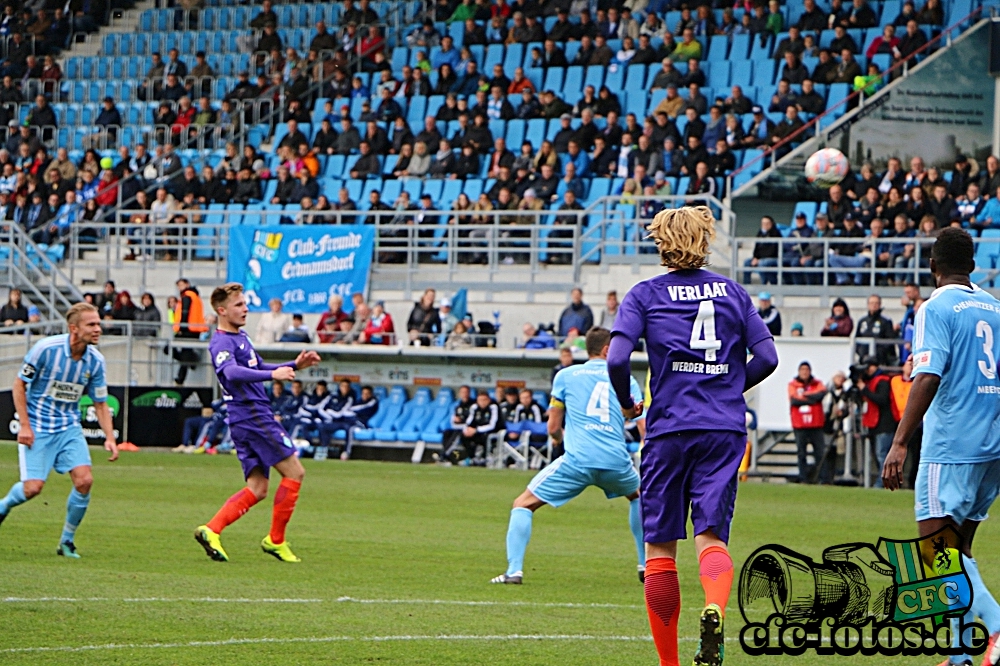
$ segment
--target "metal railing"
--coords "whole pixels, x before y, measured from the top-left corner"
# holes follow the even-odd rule
[[[751,284],[753,273],[765,284],[811,287],[832,287],[863,284],[875,286],[880,283],[905,282],[932,285],[933,281],[929,267],[930,249],[934,242],[934,237],[880,238],[874,241],[880,250],[887,250],[889,254],[888,263],[874,257],[873,241],[870,236],[855,238],[834,237],[793,239],[782,238],[739,237],[733,239],[731,275],[745,284]],[[1000,273],[1000,238],[975,238],[977,265],[971,281],[985,288],[992,288]],[[767,258],[765,263],[757,266],[749,266],[750,250],[759,244],[772,247],[776,256]],[[823,246],[821,256],[812,258],[808,265],[790,263],[804,256],[793,246],[814,246],[819,244]],[[835,265],[839,262],[837,250],[846,245],[861,247],[861,252],[848,254],[857,265]]]
[[[728,175],[726,189],[730,197],[737,192],[734,186],[735,178],[762,160],[765,165],[764,169],[773,168],[780,161],[787,161],[802,151],[801,145],[792,151],[792,144],[814,137],[822,128],[825,119],[835,122],[845,122],[847,113],[834,117],[830,115],[839,109],[853,109],[857,105],[856,111],[863,109],[865,104],[864,89],[853,92],[818,115],[796,131],[772,146],[766,147],[763,152]],[[892,64],[882,72],[880,82],[885,83],[888,77],[898,74],[901,79],[909,76],[910,61],[927,54],[944,44],[950,45],[954,31],[963,32],[973,19],[981,15],[984,8],[978,7],[961,19],[944,29],[906,59]],[[876,92],[875,96],[884,93],[885,85]],[[758,174],[755,179],[760,178]]]
[[[93,268],[96,261],[106,275],[133,260],[141,262],[141,286],[145,287],[148,270],[166,260],[176,266],[179,278],[194,265],[213,265],[215,278],[225,277],[230,227],[284,224],[372,224],[377,229],[372,268],[379,273],[411,283],[418,272],[437,266],[446,269],[452,281],[461,282],[470,267],[485,268],[487,283],[503,281],[507,265],[514,264],[529,267],[532,282],[541,281],[546,273],[561,285],[579,281],[583,264],[659,264],[654,243],[645,237],[644,229],[651,216],[643,216],[643,203],[652,202],[659,209],[707,199],[703,196],[674,195],[666,197],[602,197],[585,209],[564,210],[458,211],[454,210],[320,211],[278,208],[259,210],[179,210],[156,212],[149,210],[119,210],[106,217],[72,225],[63,241],[66,245],[64,265],[72,280],[81,264]],[[719,220],[717,241],[713,246],[712,264],[726,271],[730,265],[730,233],[736,216],[718,200],[707,197]]]
[[[83,296],[74,284],[72,278],[64,273],[55,260],[47,254],[48,247],[34,242],[26,231],[14,224],[2,223],[0,227],[0,250],[6,255],[3,262],[3,271],[6,275],[6,283],[21,288],[28,298],[46,314],[49,319],[60,317],[75,302],[82,300]]]

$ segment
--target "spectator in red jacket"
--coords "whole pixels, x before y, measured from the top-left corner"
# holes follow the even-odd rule
[[[394,325],[391,316],[384,309],[384,301],[377,301],[372,309],[370,320],[363,332],[360,339],[361,343],[390,345],[395,341],[394,330]]]
[[[826,460],[826,446],[824,430],[825,420],[824,408],[822,403],[827,390],[823,382],[812,376],[810,362],[803,361],[799,364],[797,376],[788,384],[792,428],[794,432],[798,455],[799,483],[809,483],[815,481],[816,470],[810,468],[807,461],[807,447],[811,444],[820,482],[826,484],[832,482],[833,464]]]
[[[826,319],[824,326],[820,334],[821,336],[850,337],[854,329],[853,321],[850,316],[848,307],[846,303],[843,299],[839,298],[834,301],[831,310],[831,316]]]
[[[334,295],[329,298],[328,305],[328,311],[322,314],[317,325],[317,338],[320,343],[330,343],[334,341],[334,337],[340,330],[340,323],[350,318],[349,315],[342,310],[343,301],[342,297],[338,295]]]
[[[882,35],[874,39],[872,43],[866,51],[866,56],[869,60],[874,56],[881,53],[888,54],[894,58],[897,52],[896,49],[900,41],[895,35],[895,26],[890,24],[884,27]]]

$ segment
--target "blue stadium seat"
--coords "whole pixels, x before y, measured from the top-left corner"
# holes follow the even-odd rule
[[[563,94],[573,93],[582,91],[583,71],[583,67],[577,66],[572,66],[565,69],[565,76],[562,88]]]
[[[380,399],[379,406],[376,412],[369,421],[368,427],[355,431],[353,438],[358,441],[371,441],[375,439],[376,432],[389,427],[399,418],[407,399],[406,390],[401,386],[394,386],[386,397]]]
[[[711,38],[707,55],[707,60],[714,63],[726,61],[729,44],[729,37],[725,35],[716,35]]]
[[[739,62],[746,59],[749,53],[751,44],[751,35],[747,34],[733,35],[732,42],[728,56],[728,59],[732,62]]]
[[[431,399],[430,388],[422,387],[416,390],[414,398],[407,403],[399,419],[397,419],[395,431],[395,438],[402,442],[415,442],[419,440],[422,432],[430,425],[431,419],[435,412],[435,406]],[[384,431],[380,430],[377,434]]]
[[[443,440],[443,433],[450,427],[455,402],[452,390],[447,387],[442,387],[431,406],[427,425],[420,434],[420,439],[427,443],[440,444]]]

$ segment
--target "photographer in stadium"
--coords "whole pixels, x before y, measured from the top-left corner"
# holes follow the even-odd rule
[[[872,442],[878,465],[880,471],[891,446],[897,423],[893,415],[890,378],[880,371],[878,360],[875,356],[866,356],[860,365],[852,367],[852,381],[865,402],[862,424],[867,430]],[[881,489],[882,479],[878,478],[875,485]]]

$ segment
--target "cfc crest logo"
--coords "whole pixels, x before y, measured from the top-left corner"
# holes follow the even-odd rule
[[[961,618],[972,605],[972,586],[961,559],[959,534],[948,526],[932,535],[912,540],[879,539],[877,546],[866,543],[841,544],[824,550],[821,563],[779,545],[767,545],[755,551],[743,566],[739,586],[739,608],[746,622],[739,639],[748,655],[778,654],[799,655],[810,649],[825,655],[923,655],[982,654],[990,637],[984,625],[957,621],[960,639],[954,642],[952,619]]]

